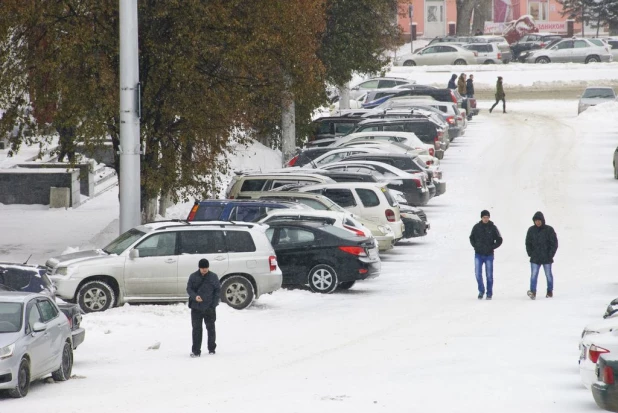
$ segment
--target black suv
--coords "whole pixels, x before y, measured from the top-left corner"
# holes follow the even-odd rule
[[[534,34],[528,34],[523,36],[520,40],[516,42],[511,45],[511,49],[513,54],[513,59],[519,59],[523,52],[544,48],[546,46],[551,42],[557,39],[562,39],[562,36],[553,34],[542,34],[536,33]]]

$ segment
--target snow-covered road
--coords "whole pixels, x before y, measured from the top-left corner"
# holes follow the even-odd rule
[[[59,384],[35,383],[24,400],[0,399],[0,412],[166,412],[189,411],[230,412],[248,411],[263,412],[598,412],[590,393],[579,383],[577,340],[585,323],[600,319],[607,302],[618,296],[616,247],[618,182],[613,179],[611,158],[618,143],[618,128],[608,115],[593,110],[577,119],[575,101],[521,101],[508,104],[508,114],[487,114],[487,102],[481,102],[483,111],[469,126],[466,136],[455,139],[441,164],[449,189],[425,208],[432,227],[429,236],[404,243],[384,255],[381,277],[358,284],[350,291],[323,296],[304,291],[280,291],[257,301],[253,307],[242,312],[219,306],[217,355],[190,360],[190,315],[186,305],[128,306],[84,317],[87,339],[75,354],[74,380]],[[536,210],[543,210],[548,224],[556,228],[560,244],[554,267],[555,299],[544,299],[545,277],[539,277],[539,299],[528,300],[529,265],[524,246],[525,233]],[[482,209],[489,210],[505,241],[496,252],[494,301],[478,301],[473,271],[473,252],[467,238]],[[161,342],[160,350],[146,350],[156,342]]]

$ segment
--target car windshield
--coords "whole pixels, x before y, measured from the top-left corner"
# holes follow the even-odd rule
[[[613,90],[612,89],[604,88],[593,88],[591,89],[586,89],[582,97],[583,98],[596,98],[613,99],[615,98],[615,94]]]
[[[0,333],[14,333],[20,331],[22,324],[22,308],[23,308],[21,303],[14,303],[0,302]]]
[[[339,238],[350,239],[350,238],[354,239],[358,238],[353,233],[347,230],[334,226],[324,226],[320,228],[320,229],[335,236]]]
[[[119,254],[123,252],[128,247],[142,237],[145,233],[134,228],[121,235],[104,248],[103,251],[109,254]]]
[[[588,39],[591,43],[595,44],[595,45],[604,47],[605,45],[602,40],[598,39]]]

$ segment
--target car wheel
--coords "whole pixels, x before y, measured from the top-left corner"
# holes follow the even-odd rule
[[[550,62],[549,58],[545,57],[540,57],[535,60],[535,63],[544,64],[550,63]]]
[[[52,376],[55,381],[65,381],[70,379],[73,365],[73,351],[71,343],[68,341],[65,342],[62,354],[62,359],[60,367],[56,371],[52,372]]]
[[[586,58],[585,63],[596,63],[600,62],[600,58],[597,56],[590,56]]]
[[[347,290],[351,288],[355,285],[356,281],[349,281],[347,282],[343,282],[338,285],[338,289],[343,290]]]
[[[457,59],[454,63],[456,65],[467,65],[467,62],[465,60],[461,59]]]
[[[406,60],[408,61],[404,61],[403,66],[416,66],[416,63],[415,62],[411,60]]]
[[[221,299],[232,308],[240,310],[249,306],[253,301],[255,296],[253,286],[249,280],[242,276],[232,276],[224,281],[221,288]]]
[[[14,398],[21,398],[25,397],[28,393],[30,384],[30,365],[29,361],[25,358],[23,358],[20,363],[17,375],[18,379],[17,386],[13,389],[9,390],[9,395]]]
[[[317,265],[310,270],[308,277],[309,286],[313,292],[324,293],[326,294],[331,293],[337,288],[338,282],[338,277],[335,270],[331,267],[327,265]]]
[[[486,64],[492,64],[495,63],[491,60],[487,60],[483,63]]]
[[[77,301],[80,307],[85,313],[98,312],[102,312],[114,307],[115,301],[116,299],[114,290],[110,285],[102,281],[91,281],[86,283],[78,290]]]

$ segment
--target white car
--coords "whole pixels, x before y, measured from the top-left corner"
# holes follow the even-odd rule
[[[541,49],[533,50],[526,55],[524,62],[544,64],[552,62],[557,63],[571,62],[576,63],[587,63],[610,62],[614,59],[608,48],[594,44],[587,39],[577,38],[571,39],[564,39],[548,47]]]
[[[584,111],[588,108],[592,106],[596,106],[598,104],[608,102],[614,102],[618,99],[615,92],[612,87],[593,86],[591,87],[587,87],[580,98],[578,104],[578,114]]]
[[[376,183],[349,182],[343,183],[305,186],[298,189],[299,192],[310,192],[324,195],[342,207],[366,220],[375,222],[380,225],[387,225],[392,229],[396,241],[403,237],[404,224],[401,220],[399,206],[390,193],[385,184]]]
[[[244,222],[226,222],[214,221],[188,225],[184,222],[161,221],[137,226],[122,234],[103,249],[82,251],[51,258],[46,261],[47,273],[57,288],[56,295],[62,299],[78,303],[84,312],[100,312],[128,302],[175,302],[188,300],[186,288],[189,275],[196,271],[198,262],[202,257],[209,260],[211,270],[219,276],[221,283],[221,300],[237,310],[245,308],[261,295],[274,292],[281,287],[282,273],[277,264],[276,254],[265,233],[268,226]]]
[[[356,99],[365,93],[372,90],[377,89],[391,88],[395,87],[399,85],[408,84],[414,84],[416,81],[400,77],[378,77],[366,80],[352,87],[349,94],[351,99]]]
[[[595,334],[596,333],[589,333],[583,337],[580,346],[580,359],[579,364],[581,381],[586,388],[590,389],[591,385],[596,381],[596,364],[600,355],[606,353],[618,354],[618,330],[613,329],[607,332]]]
[[[365,141],[369,140],[382,141],[394,141],[405,145],[413,149],[423,150],[426,148],[426,144],[419,139],[416,134],[411,132],[372,131],[368,132],[361,132],[353,133],[340,137],[328,147],[337,148],[353,141]]]
[[[336,148],[318,157],[311,162],[310,165],[317,168],[330,163],[339,161],[345,158],[354,154],[363,153],[383,153],[384,151],[380,149],[376,148],[364,147],[345,147],[341,148]]]
[[[396,66],[411,66],[434,65],[467,65],[475,64],[478,53],[473,51],[468,50],[460,46],[449,44],[435,44],[423,48],[412,53],[405,54],[396,58],[394,64]]]

